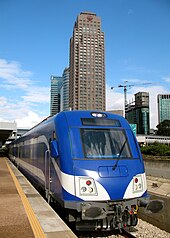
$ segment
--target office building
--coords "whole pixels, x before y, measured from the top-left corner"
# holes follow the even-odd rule
[[[158,124],[164,121],[165,120],[170,120],[170,94],[160,94],[157,96],[158,108]]]
[[[150,133],[150,124],[149,107],[149,93],[147,92],[140,92],[136,94],[135,95],[135,102],[136,114],[137,132],[139,134],[144,134],[146,135]]]
[[[104,34],[101,30],[101,19],[93,13],[87,12],[83,12],[78,16],[73,29],[73,35],[70,40],[70,63],[69,61],[70,69],[70,106],[72,110],[89,110],[87,109],[105,110],[105,64],[104,41]]]
[[[132,124],[136,124],[137,126],[137,134],[141,134],[148,135],[150,131],[150,126],[149,107],[149,93],[147,92],[139,92],[135,94],[135,101],[127,105],[126,117],[129,123]]]
[[[63,77],[51,76],[51,96],[50,111],[50,115],[52,116],[58,113],[59,111],[60,113],[60,89],[63,81]]]
[[[62,86],[60,92],[60,97],[61,95],[60,100],[61,98],[60,103],[60,111],[66,111],[70,109],[69,100],[69,68],[65,68],[62,76],[63,80]]]

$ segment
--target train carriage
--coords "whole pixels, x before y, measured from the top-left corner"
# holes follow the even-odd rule
[[[126,226],[133,226],[137,224],[137,216],[138,206],[144,204],[148,196],[147,191],[146,179],[144,165],[138,144],[134,135],[127,121],[121,116],[105,112],[91,111],[68,111],[66,112],[61,112],[53,117],[48,118],[33,128],[21,137],[9,145],[10,153],[10,157],[24,173],[30,177],[40,188],[45,190],[48,201],[51,199],[55,200],[65,211],[70,222],[75,222],[78,230],[83,229],[89,229],[93,230],[100,229],[120,229]]]

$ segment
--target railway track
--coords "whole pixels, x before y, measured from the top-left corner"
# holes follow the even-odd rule
[[[136,237],[134,233],[133,235],[132,232],[128,231],[124,229],[123,228],[122,233],[123,237],[130,238],[135,238]]]
[[[104,231],[88,232],[75,232],[75,234],[76,234],[78,238],[124,238],[122,237],[127,238],[136,238],[136,236],[129,231],[124,229],[122,229],[121,232],[115,231],[117,232],[113,231]]]

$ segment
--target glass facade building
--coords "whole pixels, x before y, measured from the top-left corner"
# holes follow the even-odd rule
[[[149,106],[149,93],[147,92],[140,92],[135,94],[135,102],[132,103],[127,105],[126,118],[127,119],[129,123],[138,125],[137,126],[137,134],[142,134],[146,135],[149,134],[150,130],[150,125]]]
[[[63,79],[63,77],[51,76],[51,90],[50,107],[50,115],[52,116],[58,113],[59,111],[60,113],[60,90],[62,85]]]
[[[164,121],[165,120],[170,120],[170,94],[160,94],[157,96],[158,108],[158,123],[160,123]]]

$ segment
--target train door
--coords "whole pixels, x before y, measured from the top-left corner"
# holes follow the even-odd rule
[[[45,152],[45,193],[48,203],[50,203],[51,191],[51,181],[52,183],[51,176],[51,161],[50,152],[51,151],[47,150]]]

